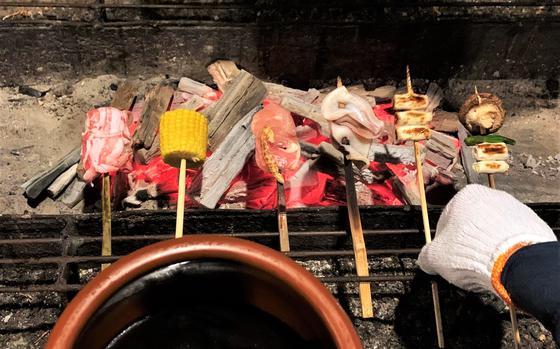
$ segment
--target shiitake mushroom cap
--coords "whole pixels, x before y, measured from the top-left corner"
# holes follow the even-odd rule
[[[491,93],[474,93],[469,96],[460,109],[459,114],[459,119],[464,126],[473,134],[486,134],[495,132],[503,125],[505,118],[505,111],[502,102],[500,98]],[[493,116],[493,120],[492,124],[489,128],[485,128],[478,124],[468,122],[467,115],[471,109],[484,105],[492,105],[497,109],[497,113]]]

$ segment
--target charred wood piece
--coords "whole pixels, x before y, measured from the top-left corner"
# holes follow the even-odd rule
[[[240,173],[249,157],[252,155],[255,148],[255,140],[251,130],[251,124],[253,116],[259,109],[259,107],[255,107],[248,113],[232,128],[223,141],[206,161],[201,172],[194,178],[189,191],[189,195],[202,205],[208,208],[215,208],[222,197],[229,187],[233,179]]]
[[[231,82],[224,94],[217,102],[203,111],[203,114],[209,118],[208,134],[209,150],[216,151],[224,140],[226,139],[235,125],[256,107],[259,106],[266,94],[266,89],[261,81],[246,71],[242,70]]]

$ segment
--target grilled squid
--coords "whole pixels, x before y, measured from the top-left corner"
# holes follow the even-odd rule
[[[372,140],[378,137],[383,129],[384,124],[374,115],[372,107],[369,102],[360,97],[350,93],[344,86],[340,86],[328,94],[324,99],[321,105],[321,111],[323,115],[330,123],[332,136],[337,142],[343,146],[348,153],[348,159],[361,161],[369,163],[367,157]]]

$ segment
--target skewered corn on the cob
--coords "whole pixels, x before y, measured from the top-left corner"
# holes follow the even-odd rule
[[[205,161],[208,136],[208,122],[205,116],[195,111],[182,109],[178,109],[164,113],[160,120],[160,149],[164,162],[174,167],[180,167],[181,159],[185,159],[189,168],[200,166]]]

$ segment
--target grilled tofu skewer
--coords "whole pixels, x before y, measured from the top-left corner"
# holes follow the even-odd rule
[[[503,173],[508,170],[509,166],[505,160],[508,158],[508,149],[505,143],[480,143],[473,148],[473,152],[476,159],[481,160],[473,165],[474,170],[480,173],[486,173],[488,177],[488,186],[493,189],[496,189],[495,173]],[[512,333],[514,340],[514,348],[517,349],[521,347],[521,342],[515,306],[512,303],[509,307],[510,317],[512,325]]]
[[[397,112],[397,138],[400,140],[411,140],[414,142],[415,156],[415,160],[417,171],[417,181],[421,205],[425,242],[430,243],[432,239],[425,192],[422,167],[421,150],[418,141],[430,138],[431,132],[428,125],[432,118],[432,113],[414,110],[417,109],[425,109],[429,103],[428,97],[424,95],[420,95],[413,92],[409,68],[408,65],[406,69],[407,79],[407,94],[395,95],[393,102],[393,109],[402,111]],[[445,348],[438,286],[437,281],[431,280],[431,286],[438,345],[439,348]]]
[[[509,307],[509,309],[510,317],[512,325],[512,333],[514,340],[514,347],[515,349],[519,349],[521,347],[521,343],[520,334],[518,326],[516,310],[515,306],[512,303]],[[487,174],[488,178],[489,187],[495,190],[496,186],[494,175],[493,173],[489,173]]]
[[[414,141],[415,159],[417,170],[417,177],[419,192],[420,193],[421,207],[423,223],[426,244],[432,242],[430,225],[429,221],[425,191],[424,186],[424,179],[422,169],[421,150],[417,141]],[[445,348],[444,340],[439,293],[437,281],[432,280],[431,285],[435,319],[438,344],[439,348]]]

